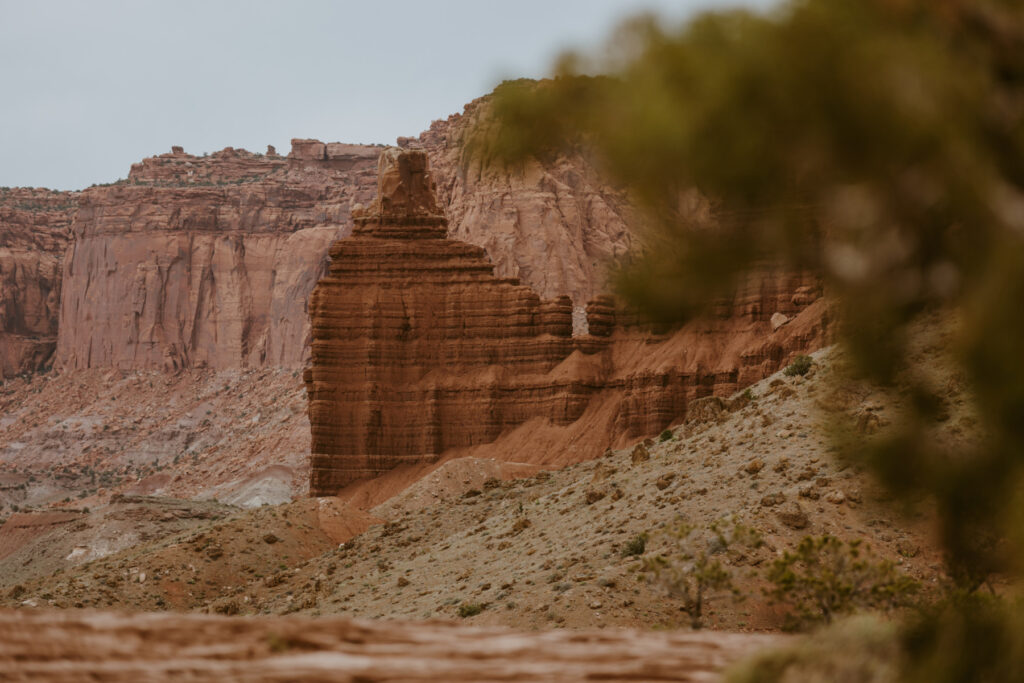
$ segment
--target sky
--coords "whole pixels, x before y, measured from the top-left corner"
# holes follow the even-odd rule
[[[299,0],[271,2],[260,0],[0,0],[0,186],[38,186],[69,190],[126,177],[131,163],[179,145],[196,155],[230,146],[263,152],[269,143],[286,155],[293,137],[330,141],[393,144],[397,136],[414,136],[508,78],[548,76],[554,59],[565,49],[596,49],[621,19],[648,10],[677,22],[702,9],[737,6],[771,8],[776,0]]]

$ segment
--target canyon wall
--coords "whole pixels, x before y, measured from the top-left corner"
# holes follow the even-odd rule
[[[82,191],[72,229],[73,241],[62,267],[64,295],[60,305],[56,365],[63,368],[179,369],[193,367],[224,368],[304,365],[310,349],[306,298],[326,267],[328,246],[351,229],[351,206],[371,200],[378,147],[296,139],[288,156],[231,149],[198,158],[179,148],[133,165],[127,180]],[[463,159],[467,134],[486,107],[487,97],[467,105],[465,113],[436,122],[419,139],[403,138],[402,144],[426,151],[432,162],[442,209],[450,217],[449,234],[485,249],[501,277],[516,277],[546,298],[567,295],[578,309],[603,288],[605,258],[625,252],[629,245],[626,200],[602,182],[583,158],[562,158],[545,165],[535,162],[519,169],[493,169]]]
[[[308,352],[308,317],[305,309],[306,297],[323,270],[327,246],[348,230],[350,205],[371,196],[377,147],[326,144],[298,139],[290,156],[260,155],[229,148],[208,157],[189,156],[180,149],[133,165],[127,181],[83,191],[73,229],[73,244],[64,263],[57,364],[68,369],[112,366],[133,369],[208,367],[300,366]]]
[[[659,335],[643,327],[605,296],[591,300],[586,312],[590,334],[573,336],[573,305],[568,295],[546,300],[515,278],[498,277],[483,248],[447,237],[446,220],[433,195],[435,186],[424,150],[389,150],[381,155],[377,199],[369,208],[356,210],[354,233],[331,246],[329,271],[311,294],[312,364],[305,372],[312,436],[311,495],[333,495],[346,485],[402,465],[434,461],[445,453],[500,443],[525,425],[530,438],[543,432],[549,451],[564,452],[570,442],[586,440],[586,457],[624,439],[653,434],[685,415],[690,401],[703,396],[728,394],[771,373],[794,353],[821,343],[826,327],[814,276],[765,272],[752,276],[732,301],[722,302],[717,316]],[[504,454],[520,461],[535,462],[549,457],[541,447]]]
[[[58,315],[61,287],[61,262],[70,238],[71,219],[77,205],[78,193],[28,188],[0,188],[0,378],[7,378],[48,368],[52,360],[58,337]]]

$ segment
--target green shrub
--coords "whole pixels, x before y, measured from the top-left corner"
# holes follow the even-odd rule
[[[876,559],[859,540],[844,542],[832,536],[827,535],[817,538],[808,536],[801,541],[794,554],[787,552],[773,563],[766,577],[775,585],[770,594],[795,608],[788,625],[793,628],[816,622],[830,623],[834,616],[862,609],[875,609],[888,610],[908,605],[919,587],[917,582],[900,572],[892,562]]]
[[[794,359],[784,370],[784,375],[792,377],[798,375],[803,376],[808,372],[813,364],[813,361],[811,357],[806,355],[797,355]]]
[[[669,440],[673,438],[674,434],[670,429],[666,429],[659,435],[659,441],[664,442]]]
[[[656,581],[666,588],[670,596],[682,599],[683,603],[681,609],[689,615],[692,629],[700,629],[703,624],[703,606],[715,592],[728,591],[738,598],[740,594],[732,582],[731,572],[713,555],[725,552],[733,542],[754,549],[764,544],[761,535],[755,530],[737,523],[730,529],[723,532],[718,522],[700,529],[680,521],[666,532],[667,543],[664,553],[645,559],[644,570],[652,574]]]
[[[645,552],[648,535],[645,533],[641,533],[629,540],[622,549],[621,554],[624,557],[640,556]]]
[[[480,614],[484,609],[484,605],[480,603],[463,603],[458,608],[458,615],[462,618],[466,618]]]

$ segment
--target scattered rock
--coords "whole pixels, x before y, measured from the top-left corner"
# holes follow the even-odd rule
[[[770,322],[773,331],[777,330],[781,327],[789,322],[790,318],[784,314],[780,312],[775,312],[771,317],[769,322]]]
[[[858,417],[856,427],[857,432],[864,435],[870,435],[876,433],[883,427],[889,424],[889,422],[874,412],[868,410],[861,413]]]
[[[841,504],[846,501],[846,495],[842,491],[838,490],[832,490],[825,494],[824,499],[828,502],[834,504]]]
[[[764,468],[764,461],[758,458],[747,463],[744,467],[744,471],[751,475],[757,474],[759,472]]]
[[[809,519],[807,515],[797,503],[793,501],[790,505],[776,513],[780,522],[786,526],[792,529],[798,530],[806,528],[809,524]]]
[[[636,464],[650,460],[650,453],[647,447],[643,443],[639,443],[633,449],[630,456],[632,464]]]
[[[812,466],[808,465],[796,475],[797,481],[805,481],[814,478],[817,473],[817,468]]]
[[[785,495],[781,492],[777,492],[766,495],[761,499],[760,504],[765,507],[773,507],[786,501]]]
[[[599,463],[595,468],[594,473],[591,479],[591,483],[598,484],[603,482],[618,471],[616,468],[606,463]]]
[[[817,500],[820,498],[820,494],[819,490],[815,487],[811,485],[807,485],[799,489],[798,494],[801,497],[813,500]]]
[[[692,401],[688,404],[684,423],[686,424],[718,421],[722,417],[726,410],[725,402],[722,398],[715,396],[709,396]]]

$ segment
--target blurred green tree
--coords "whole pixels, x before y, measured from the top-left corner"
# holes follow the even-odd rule
[[[625,188],[646,217],[642,245],[615,273],[620,294],[656,320],[683,321],[729,293],[738,277],[767,262],[820,271],[840,310],[839,335],[859,372],[884,385],[899,376],[909,385],[913,409],[905,427],[866,454],[881,477],[898,492],[931,494],[939,505],[951,569],[967,586],[977,587],[989,573],[1006,567],[1005,547],[991,541],[993,531],[1013,533],[1024,462],[1024,212],[1024,5],[1010,0],[796,0],[764,15],[741,11],[704,14],[679,28],[667,28],[649,16],[623,24],[600,56],[565,55],[552,81],[507,81],[496,90],[490,119],[478,128],[468,153],[509,163],[571,149],[588,153],[610,178]],[[924,313],[939,308],[960,312],[954,351],[979,410],[985,438],[968,453],[953,453],[929,435],[942,406],[932,387],[909,372],[908,331]]]
[[[568,54],[558,62],[553,80],[505,82],[495,91],[491,119],[478,127],[467,153],[505,164],[573,149],[591,156],[610,178],[625,188],[646,217],[641,247],[616,269],[615,280],[625,299],[657,320],[684,321],[733,289],[738,278],[766,262],[820,271],[839,313],[837,336],[848,350],[853,370],[878,384],[906,386],[908,418],[862,453],[882,480],[905,498],[926,494],[937,503],[950,572],[968,595],[993,572],[1019,571],[1024,537],[1024,3],[1017,0],[793,0],[766,14],[738,11],[707,13],[679,27],[667,27],[649,16],[625,23],[597,55]],[[934,310],[955,312],[950,353],[979,417],[979,440],[952,448],[937,437],[943,397],[915,368],[909,342],[916,324]],[[919,627],[912,643],[936,645],[926,655],[931,671],[981,671],[962,650],[961,625],[978,602],[970,597],[953,603],[952,617]],[[1024,652],[1020,630],[1007,627],[1013,653]]]

